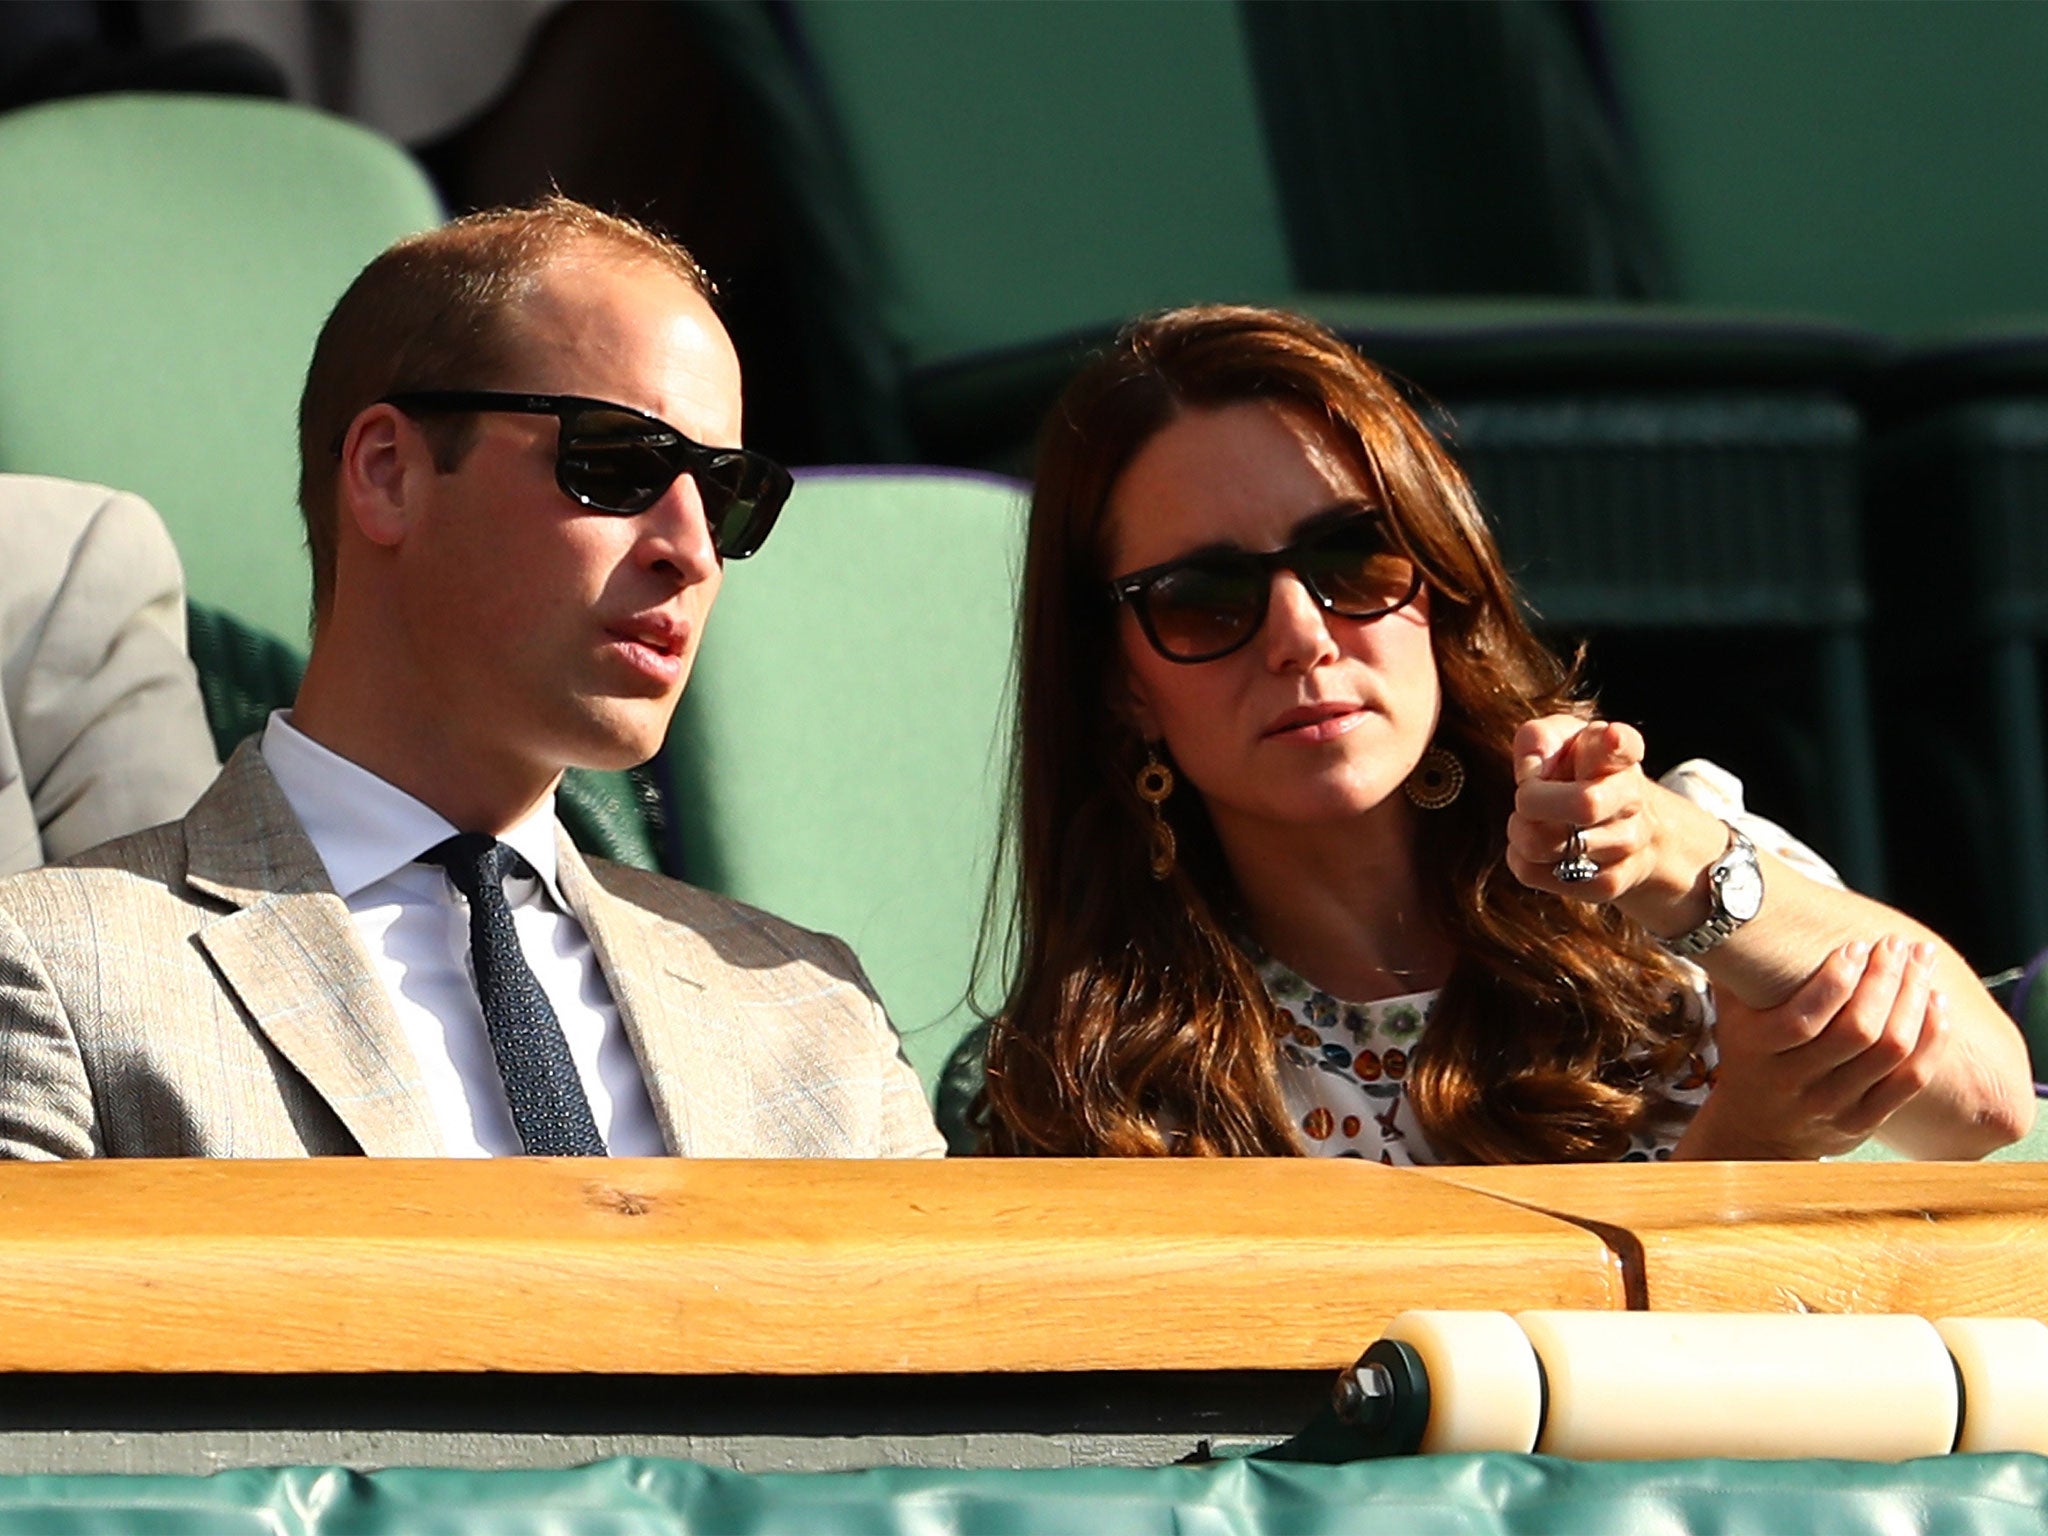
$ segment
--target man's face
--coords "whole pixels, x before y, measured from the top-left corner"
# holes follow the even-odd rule
[[[401,603],[415,669],[435,695],[430,706],[464,742],[532,769],[625,767],[650,758],[665,737],[722,576],[695,480],[684,474],[644,512],[624,517],[585,509],[565,496],[554,479],[558,424],[550,417],[487,412],[478,416],[473,443],[457,469],[427,481],[422,508],[399,553]],[[487,382],[509,390],[581,395],[627,406],[661,419],[703,445],[738,446],[741,432],[741,387],[737,354],[707,302],[682,279],[651,263],[581,249],[554,262],[535,301],[523,308],[518,376]]]

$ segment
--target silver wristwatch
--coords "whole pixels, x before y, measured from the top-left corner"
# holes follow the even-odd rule
[[[1708,869],[1709,916],[1689,932],[1662,942],[1669,951],[1680,956],[1695,957],[1716,948],[1758,913],[1764,900],[1764,883],[1754,843],[1731,824],[1728,850]]]

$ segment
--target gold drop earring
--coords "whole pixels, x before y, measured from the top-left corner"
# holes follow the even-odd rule
[[[1176,783],[1172,771],[1159,756],[1155,744],[1147,743],[1147,759],[1137,773],[1135,782],[1137,793],[1151,809],[1151,871],[1155,880],[1166,880],[1174,869],[1177,851],[1175,835],[1162,810],[1163,803],[1173,792]]]

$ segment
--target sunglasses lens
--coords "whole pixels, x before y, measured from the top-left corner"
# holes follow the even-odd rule
[[[1410,599],[1415,588],[1416,568],[1409,559],[1389,547],[1386,537],[1376,522],[1359,518],[1303,543],[1297,554],[1296,568],[1334,613],[1351,618],[1372,618],[1400,607]]]
[[[688,472],[698,486],[715,549],[723,558],[743,558],[757,551],[772,527],[792,484],[788,473],[770,459],[745,451],[704,449],[650,418],[623,411],[586,410],[576,416],[564,431],[558,457],[558,474],[565,488],[582,503],[599,510],[625,514],[639,513],[657,501],[681,473]]]
[[[734,451],[712,451],[693,468],[709,521],[714,545],[723,558],[745,558],[758,550],[771,530],[791,487],[790,475],[780,466],[760,455]]]
[[[681,458],[674,451],[680,439],[647,418],[622,411],[586,410],[565,426],[560,446],[558,472],[566,488],[581,501],[595,509],[620,513],[639,513],[658,499],[681,471]]]
[[[1155,642],[1166,655],[1178,660],[1201,660],[1223,655],[1245,643],[1259,625],[1268,583],[1263,571],[1256,567],[1221,560],[1184,565],[1161,575],[1144,589],[1145,612]]]

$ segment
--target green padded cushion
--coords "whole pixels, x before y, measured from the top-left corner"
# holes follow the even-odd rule
[[[1102,1532],[1128,1536],[1778,1536],[1800,1531],[1859,1536],[1938,1531],[1949,1536],[2038,1536],[2048,1495],[2048,1458],[2020,1454],[1940,1456],[1901,1463],[1709,1460],[1591,1463],[1549,1457],[1494,1454],[1417,1456],[1332,1466],[1236,1460],[1166,1468],[1086,1467],[1034,1470],[892,1467],[833,1473],[744,1473],[679,1460],[615,1459],[567,1470],[388,1469],[359,1474],[331,1468],[236,1469],[205,1476],[40,1475],[0,1477],[0,1536],[137,1533],[170,1536],[289,1532],[297,1536],[536,1536],[543,1531],[648,1536],[770,1536],[962,1531],[1047,1536]]]
[[[866,5],[809,0],[796,6],[808,57],[819,73],[886,268],[887,324],[914,362],[1002,346],[1168,304],[1280,293],[1290,281],[1280,209],[1265,158],[1251,76],[1235,6],[1227,0],[980,0],[970,5]]]
[[[217,750],[224,759],[242,740],[262,729],[271,711],[291,705],[306,665],[302,653],[285,643],[203,603],[188,604],[188,643]],[[649,869],[660,869],[661,822],[659,793],[647,771],[613,772],[573,769],[564,774],[557,796],[557,815],[578,847],[586,853]]]
[[[0,116],[0,468],[78,478],[140,492],[161,511],[180,550],[192,596],[278,634],[301,637],[307,629],[308,582],[297,503],[296,404],[315,335],[331,306],[361,266],[394,238],[437,222],[440,208],[424,177],[400,148],[341,120],[277,102],[197,96],[111,95],[58,102]]]
[[[1020,486],[972,474],[804,472],[771,540],[757,557],[730,565],[666,754],[688,878],[845,940],[855,948],[905,1039],[908,1057],[929,1082],[973,1016],[965,1004],[990,876],[1007,762],[1010,654],[1025,508]]]

